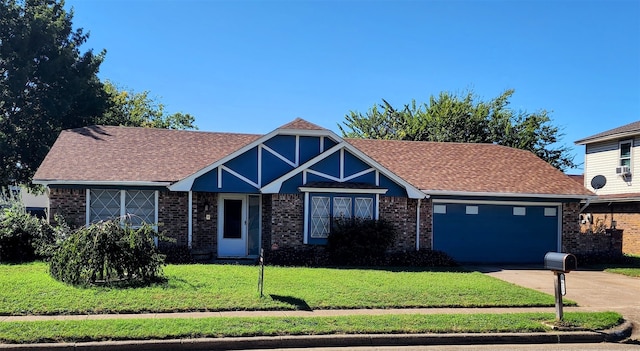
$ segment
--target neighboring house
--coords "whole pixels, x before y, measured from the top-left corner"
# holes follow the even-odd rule
[[[265,135],[203,132],[123,127],[95,126],[63,131],[34,176],[34,182],[49,186],[51,215],[58,213],[82,225],[130,213],[134,215],[134,224],[143,221],[160,224],[162,230],[181,244],[199,251],[210,251],[217,257],[257,257],[259,249],[302,248],[308,245],[324,245],[331,230],[333,217],[354,217],[384,219],[393,222],[398,234],[393,251],[407,251],[425,249],[443,250],[461,262],[494,263],[541,263],[547,251],[572,251],[579,230],[578,217],[580,202],[594,194],[530,152],[497,145],[352,139],[345,139],[328,130],[301,119],[297,119]]]
[[[597,194],[597,198],[590,200],[583,211],[582,230],[595,230],[605,228],[616,228],[623,231],[623,253],[640,254],[640,179],[636,179],[640,174],[640,121],[632,123],[578,140],[574,143],[585,146],[584,179],[584,186]]]
[[[9,186],[10,196],[15,198],[19,200],[25,208],[27,212],[35,216],[42,218],[46,218],[47,215],[46,210],[48,207],[48,198],[46,194],[40,194],[32,192],[28,187],[24,186]],[[0,206],[2,206],[1,202]]]

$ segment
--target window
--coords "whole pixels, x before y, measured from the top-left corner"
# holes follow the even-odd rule
[[[333,217],[342,219],[347,218],[352,218],[351,206],[352,208],[352,198],[348,197],[334,197],[333,202]]]
[[[355,200],[355,217],[365,219],[373,219],[373,198],[366,198],[356,197]]]
[[[619,143],[620,155],[620,159],[619,166],[626,166],[631,167],[631,159],[632,145],[632,141],[630,140],[628,141],[623,141]]]
[[[513,215],[516,216],[525,216],[526,214],[526,208],[524,207],[513,207]]]
[[[133,227],[138,227],[145,223],[150,224],[154,224],[157,222],[155,216],[155,191],[149,191],[138,190],[134,191],[125,191],[125,215],[128,215],[130,223]]]
[[[121,194],[120,190],[95,190],[93,188],[90,192],[90,207],[89,222],[92,223],[109,220],[115,218],[120,217],[121,213],[121,207],[120,202],[121,198]]]
[[[373,196],[369,197],[344,195],[310,195],[310,213],[309,230],[310,238],[315,239],[326,239],[331,231],[331,224],[333,219],[355,218],[370,219],[374,219],[374,200]]]
[[[134,227],[140,227],[143,223],[152,224],[157,223],[156,209],[157,199],[157,192],[152,190],[123,190],[101,189],[91,189],[88,191],[89,201],[87,220],[87,224],[126,216],[128,222]]]
[[[446,205],[433,205],[433,212],[436,214],[445,214],[447,213],[447,209]]]
[[[466,206],[466,214],[471,215],[477,215],[478,213],[478,206]]]
[[[311,198],[311,238],[326,238],[330,231],[330,198],[328,197],[315,196]]]

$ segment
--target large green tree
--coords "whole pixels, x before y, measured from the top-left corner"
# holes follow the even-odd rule
[[[551,119],[546,109],[531,113],[524,111],[516,111],[508,107],[509,99],[515,90],[506,90],[501,95],[488,101],[480,101],[471,90],[461,95],[442,91],[438,96],[430,96],[428,103],[418,103],[414,101],[398,109],[383,99],[381,104],[376,104],[365,113],[350,111],[342,125],[338,125],[344,137],[360,138],[452,142],[494,143],[530,151],[560,170],[565,170],[576,166],[570,153],[571,148],[558,144],[563,135],[557,127],[551,124]]]
[[[109,106],[103,115],[96,120],[96,124],[159,128],[172,129],[197,129],[194,123],[195,119],[192,115],[180,113],[167,114],[165,110],[165,106],[149,96],[149,92],[145,91],[138,93],[131,90],[127,90],[119,88],[113,83],[109,81],[104,81],[104,87],[105,91],[109,98]]]
[[[108,107],[108,98],[97,74],[106,52],[95,54],[90,50],[81,53],[80,46],[86,42],[88,35],[81,29],[72,30],[72,12],[65,11],[63,1],[51,0],[0,0],[0,187],[15,183],[28,183],[37,168],[62,129],[78,127],[90,124]]]

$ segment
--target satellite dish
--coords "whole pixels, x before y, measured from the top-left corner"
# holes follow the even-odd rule
[[[593,177],[591,181],[591,185],[593,189],[597,190],[603,188],[606,184],[606,178],[602,175],[598,175],[594,177]]]

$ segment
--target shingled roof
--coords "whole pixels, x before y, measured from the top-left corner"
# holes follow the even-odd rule
[[[34,176],[34,181],[58,181],[71,182],[75,181],[94,182],[174,182],[188,176],[261,137],[261,135],[249,134],[220,133],[144,128],[108,126],[93,126],[62,131],[52,148]]]
[[[112,182],[149,183],[173,183],[185,178],[224,158],[250,144],[258,141],[264,135],[170,130],[160,129],[106,126],[94,126],[63,131],[34,176],[34,181],[42,183],[105,183]],[[559,171],[529,152],[491,144],[443,143],[356,139],[346,139],[347,142],[402,179],[429,194],[446,193],[511,194],[536,195],[557,195],[583,197],[593,194]],[[327,130],[301,119],[297,119],[276,130]]]
[[[358,139],[347,139],[348,142],[400,177],[429,194],[463,193],[549,195],[563,195],[592,196],[591,192],[531,152],[492,144],[449,143]]]
[[[640,121],[636,121],[623,126],[611,129],[588,137],[575,141],[576,144],[581,145],[599,141],[601,141],[619,138],[640,134]]]

